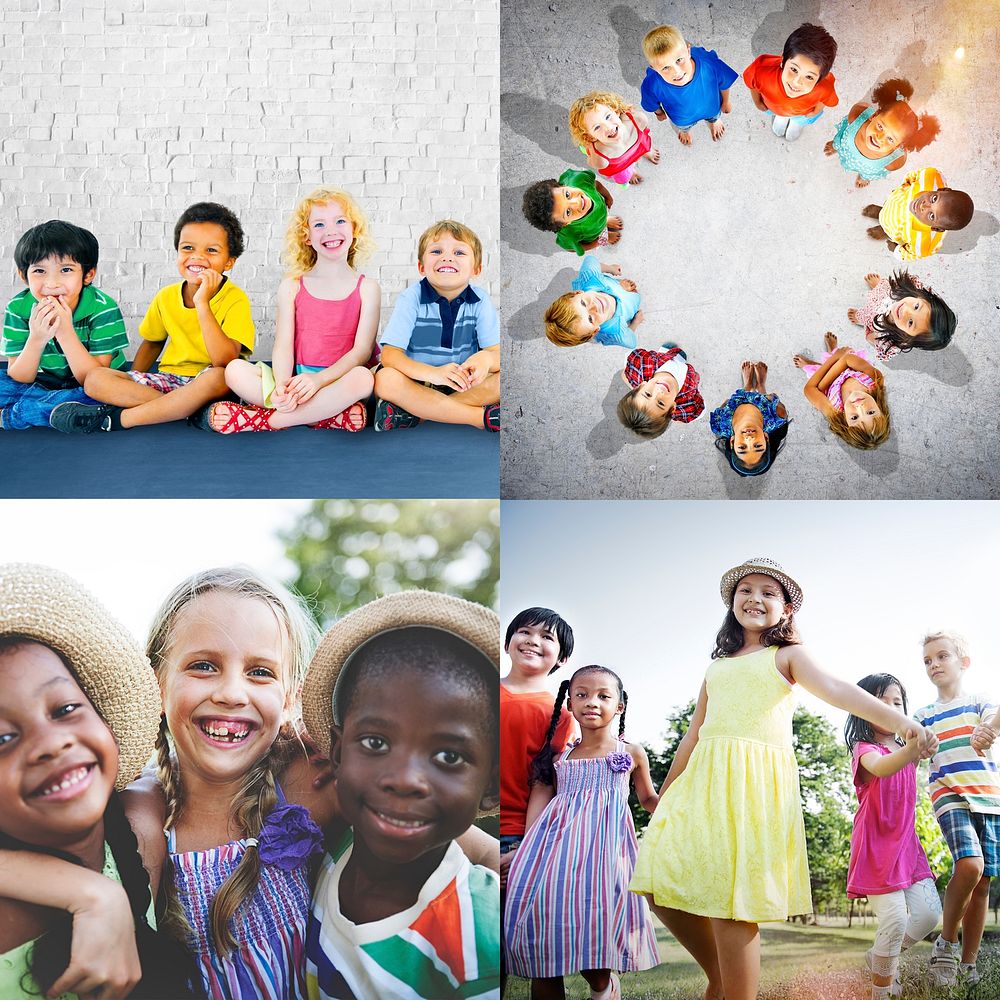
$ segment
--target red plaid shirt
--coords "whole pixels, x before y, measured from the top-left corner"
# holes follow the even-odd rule
[[[643,382],[648,381],[661,366],[679,355],[686,361],[686,355],[681,349],[675,347],[662,352],[637,348],[629,354],[624,371],[629,384],[636,388]],[[701,377],[689,363],[687,375],[676,397],[672,417],[673,421],[690,422],[696,419],[705,409],[704,401],[698,389]]]

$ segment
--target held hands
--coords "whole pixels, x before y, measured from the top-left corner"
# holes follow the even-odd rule
[[[207,305],[223,282],[223,275],[216,271],[207,268],[201,272],[198,288],[194,294],[193,300],[196,307]]]
[[[938,739],[929,728],[921,726],[915,722],[910,721],[907,725],[898,730],[896,735],[909,745],[916,744],[919,748],[920,759],[926,759],[932,756],[938,748]]]
[[[508,872],[514,857],[516,850],[501,854],[499,871],[501,891],[505,890],[506,886]]]
[[[971,745],[978,755],[984,756],[996,739],[998,734],[994,727],[986,723],[982,723],[974,729],[971,738]]]
[[[296,405],[300,405],[312,398],[323,385],[317,373],[309,372],[304,372],[293,376],[286,384],[285,390],[288,395],[294,398]]]

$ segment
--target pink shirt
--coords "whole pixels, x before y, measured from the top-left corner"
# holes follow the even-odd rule
[[[890,748],[879,744],[859,742],[853,749],[852,768],[859,805],[854,819],[846,893],[853,898],[899,891],[933,876],[915,830],[916,780],[916,763],[912,761],[894,775],[882,778],[867,775],[867,781],[862,781],[863,770],[859,759],[867,753],[876,752],[884,756],[892,752]]]
[[[296,364],[312,368],[325,368],[334,364],[354,347],[361,313],[361,285],[365,275],[359,275],[355,288],[346,298],[338,300],[320,299],[308,292],[302,279],[294,301],[294,351]],[[377,347],[368,364],[374,364],[377,359]]]

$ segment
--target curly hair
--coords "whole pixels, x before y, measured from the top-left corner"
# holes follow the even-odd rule
[[[884,337],[904,353],[914,348],[931,351],[940,350],[949,344],[953,336],[957,320],[953,311],[931,288],[916,284],[907,269],[896,271],[889,279],[890,295],[895,302],[907,297],[919,298],[927,304],[930,315],[930,328],[927,332],[911,337],[897,327],[891,317],[891,313],[876,315],[872,321],[872,327],[877,336]]]
[[[618,417],[623,426],[642,437],[652,439],[660,436],[669,428],[674,409],[673,405],[659,416],[652,416],[638,406],[635,401],[638,391],[638,387],[626,393],[619,401],[617,408]]]
[[[893,78],[882,82],[873,91],[872,97],[878,108],[878,112],[884,116],[892,116],[898,124],[900,132],[899,146],[910,151],[921,151],[936,138],[940,131],[939,123],[936,117],[924,114],[919,116],[914,113],[908,102],[913,92],[912,85],[904,79]]]
[[[885,442],[890,434],[890,418],[884,381],[880,374],[875,380],[875,385],[869,392],[879,408],[880,414],[874,419],[872,428],[865,428],[856,423],[848,422],[842,410],[836,410],[828,419],[830,429],[839,438],[852,447],[862,450],[873,450]]]
[[[185,225],[196,223],[212,223],[221,227],[226,233],[228,254],[235,259],[243,254],[245,247],[245,235],[238,217],[228,208],[220,204],[212,202],[201,202],[189,206],[178,219],[175,225],[173,237],[175,250],[179,249],[181,232]]]
[[[575,329],[579,318],[573,303],[578,293],[572,292],[561,296],[551,303],[544,315],[545,333],[548,340],[557,346],[566,347],[578,346],[591,340],[595,334],[581,334]]]
[[[554,203],[553,192],[560,185],[557,179],[552,178],[536,182],[528,187],[524,193],[522,203],[522,211],[527,221],[534,227],[543,231],[558,232],[563,226],[562,221],[553,220]]]
[[[282,257],[288,277],[299,277],[308,272],[316,265],[317,253],[309,243],[309,216],[312,208],[334,202],[338,203],[353,228],[353,240],[347,256],[347,263],[352,268],[370,258],[377,246],[370,233],[370,224],[362,209],[349,193],[336,188],[320,187],[311,192],[295,208],[287,226]]]
[[[632,108],[632,105],[619,95],[611,92],[591,91],[575,101],[570,107],[568,121],[571,137],[578,146],[585,146],[594,140],[588,131],[584,120],[587,113],[599,105],[604,105],[620,116]]]

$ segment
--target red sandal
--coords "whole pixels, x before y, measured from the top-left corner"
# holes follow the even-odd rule
[[[358,432],[365,428],[367,420],[366,408],[362,402],[356,402],[341,412],[329,418],[324,419],[308,425],[316,429],[337,429],[352,432]]]
[[[210,420],[219,412],[221,407],[228,407],[227,421],[216,433],[229,434],[247,431],[259,432],[276,430],[270,426],[270,419],[276,413],[274,409],[246,405],[225,401],[215,402],[210,408],[209,413]]]

